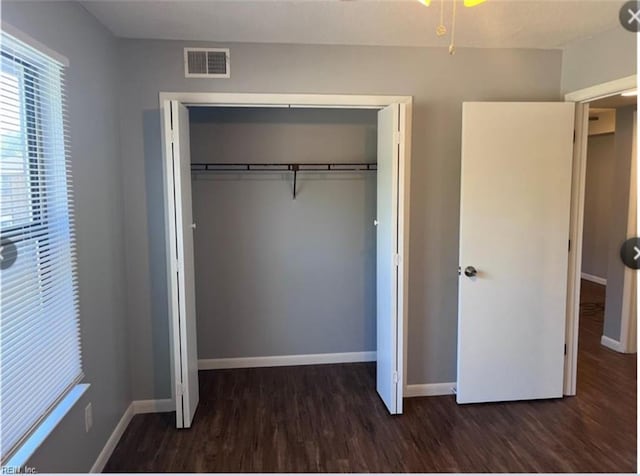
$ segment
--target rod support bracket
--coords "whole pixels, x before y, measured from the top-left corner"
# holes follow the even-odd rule
[[[297,177],[297,173],[299,169],[299,164],[291,164],[291,167],[294,174],[293,187],[293,198],[295,201],[296,197]]]

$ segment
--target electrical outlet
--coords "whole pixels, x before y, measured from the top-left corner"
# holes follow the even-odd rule
[[[89,432],[92,427],[93,423],[92,406],[90,402],[85,408],[85,432]]]

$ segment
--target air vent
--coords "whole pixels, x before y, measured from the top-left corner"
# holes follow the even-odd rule
[[[184,48],[184,57],[185,77],[190,78],[230,78],[230,60],[229,49],[191,48]]]

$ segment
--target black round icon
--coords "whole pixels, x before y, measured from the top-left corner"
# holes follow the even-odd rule
[[[636,33],[640,31],[640,1],[636,0],[626,1],[619,11],[619,20],[622,26],[628,31]]]
[[[628,267],[635,270],[640,269],[640,237],[634,237],[626,240],[623,244],[620,251],[620,256],[624,264]]]
[[[8,268],[13,265],[17,258],[17,249],[15,245],[11,240],[7,239],[2,239],[0,242],[0,270],[4,270]]]

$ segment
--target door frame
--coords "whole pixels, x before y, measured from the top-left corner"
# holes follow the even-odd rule
[[[567,93],[564,97],[565,101],[576,103],[575,140],[572,169],[572,177],[570,219],[570,242],[567,289],[566,332],[566,353],[564,367],[564,395],[576,395],[578,345],[580,290],[582,259],[584,212],[588,131],[588,119],[589,103],[596,100],[618,94],[625,91],[637,88],[637,74]],[[629,312],[622,316],[622,329],[629,328]],[[625,349],[629,349],[628,335],[622,335],[627,340],[620,345]]]
[[[398,356],[398,371],[399,375],[398,398],[400,409],[403,396],[406,395],[407,377],[407,327],[408,318],[410,198],[412,109],[413,103],[413,96],[372,95],[249,93],[182,92],[159,92],[159,108],[161,117],[164,118],[164,106],[167,101],[175,100],[186,106],[233,107],[290,107],[352,109],[381,109],[395,103],[403,104],[406,109],[404,133],[400,135],[400,160],[399,187],[398,242],[401,250],[398,268],[398,316],[397,347],[403,350]],[[175,212],[175,202],[173,198],[173,180],[171,174],[171,144],[166,141],[167,124],[161,118],[162,165],[165,216],[166,266],[168,289],[168,300],[167,304],[170,329],[174,331],[174,315],[178,312],[177,303],[177,293],[176,264],[172,256],[177,244],[175,231],[171,225]],[[171,364],[172,400],[175,400],[176,379],[174,373],[174,365]],[[170,339],[174,361],[180,350],[173,348],[173,339]]]

